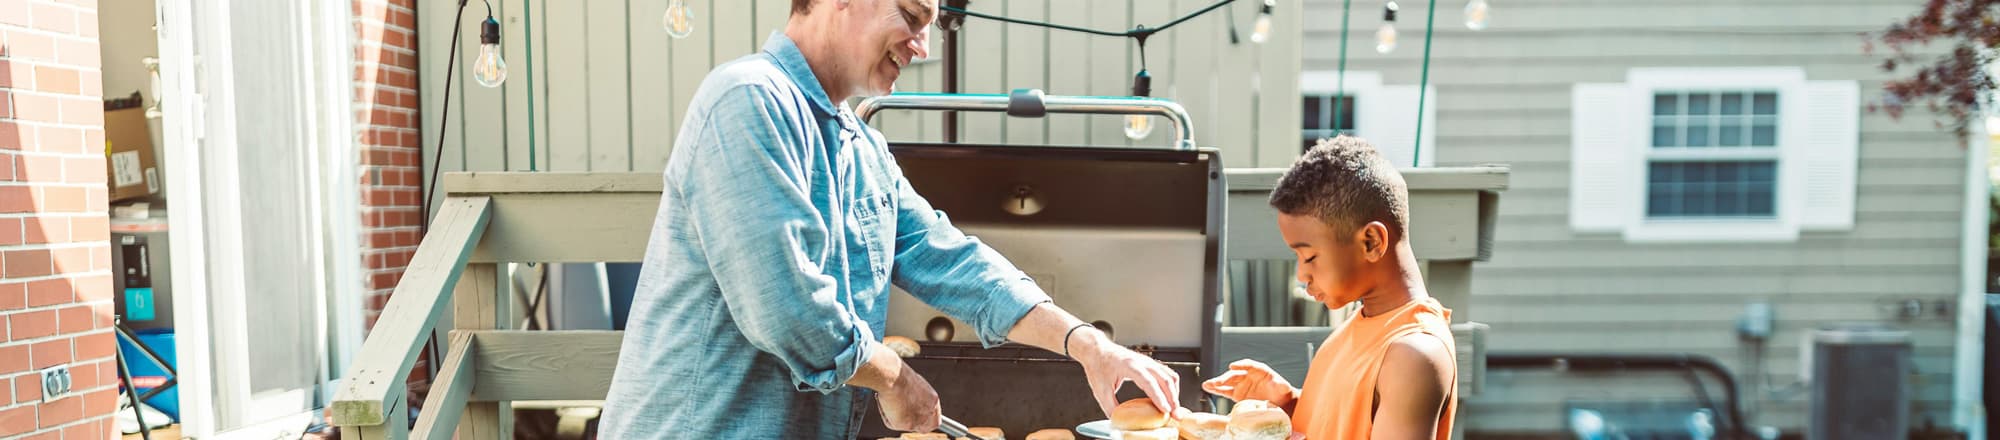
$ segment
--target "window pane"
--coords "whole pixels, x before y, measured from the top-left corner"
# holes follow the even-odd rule
[[[1753,100],[1752,113],[1758,115],[1773,115],[1777,114],[1777,100],[1776,93],[1768,92],[1762,92],[1753,94]]]
[[[1677,132],[1679,127],[1671,122],[1655,122],[1653,130],[1653,140],[1652,145],[1655,147],[1676,147],[1680,145],[1677,142]]]
[[[1751,136],[1750,145],[1755,146],[1777,146],[1776,135],[1777,128],[1774,122],[1756,122],[1751,129]]]
[[[1686,139],[1685,145],[1689,147],[1704,147],[1712,145],[1708,117],[1691,116],[1685,133]]]
[[[1653,113],[1656,115],[1673,115],[1678,114],[1679,100],[1679,95],[1675,93],[1661,93],[1655,95],[1654,102],[1654,109]]]
[[[1320,96],[1306,95],[1302,99],[1302,128],[1306,130],[1312,130],[1326,128],[1327,123],[1324,119],[1322,112],[1325,108],[1326,97]]]
[[[1776,184],[1774,180],[1776,161],[1722,161],[1654,162],[1649,165],[1647,215],[1652,218],[1717,218],[1768,217],[1774,215]]]
[[[1355,99],[1351,96],[1347,97],[1342,97],[1338,99],[1340,107],[1337,121],[1333,121],[1338,129],[1350,133],[1355,129]]]
[[[1719,136],[1717,140],[1717,145],[1724,146],[1740,146],[1744,145],[1744,131],[1742,123],[1739,119],[1726,116],[1719,127]]]
[[[1686,114],[1693,115],[1705,115],[1714,113],[1711,104],[1711,95],[1707,93],[1690,93],[1687,98],[1687,105]]]
[[[1723,93],[1719,95],[1720,114],[1725,115],[1739,115],[1744,114],[1744,100],[1748,97],[1743,93]]]

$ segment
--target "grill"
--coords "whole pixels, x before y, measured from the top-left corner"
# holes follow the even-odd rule
[[[1182,377],[1180,400],[1192,410],[1213,411],[1198,382],[1219,369],[1216,347],[1220,328],[1220,253],[1225,192],[1217,153],[1212,149],[1194,148],[1184,111],[1170,101],[1140,98],[1044,97],[1037,91],[1018,91],[1012,95],[897,95],[865,101],[859,111],[864,119],[883,108],[971,111],[1005,111],[1017,117],[1039,117],[1049,113],[1144,114],[1164,116],[1175,128],[1175,149],[892,143],[890,148],[914,189],[951,218],[954,225],[999,251],[1034,279],[1063,308],[1111,333],[1113,340],[1165,363]],[[918,339],[923,353],[906,361],[938,390],[945,415],[975,426],[996,426],[1016,436],[1044,428],[1067,428],[1102,418],[1079,365],[1056,353],[1017,344],[982,349],[972,329],[908,295],[892,295],[886,334]],[[862,431],[863,438],[891,437],[871,404]],[[1143,395],[1129,385],[1119,392],[1120,400]]]

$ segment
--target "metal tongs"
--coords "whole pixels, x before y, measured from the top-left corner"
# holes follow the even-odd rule
[[[965,425],[948,417],[940,416],[941,420],[939,429],[946,434],[955,438],[969,438],[975,440],[998,440],[996,439],[989,439],[971,434]]]

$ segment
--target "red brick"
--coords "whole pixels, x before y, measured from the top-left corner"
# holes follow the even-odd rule
[[[38,183],[61,183],[63,179],[62,157],[31,154],[29,155],[15,155],[18,164],[17,180]]]
[[[96,98],[78,98],[60,100],[61,123],[92,126],[102,126],[104,115],[101,100]]]
[[[113,280],[111,275],[97,275],[81,277],[73,279],[75,301],[80,302],[96,302],[112,300]]]
[[[0,378],[5,375],[29,370],[29,346],[25,344],[6,346],[0,346]]]
[[[90,309],[90,314],[93,321],[90,329],[103,329],[110,328],[115,322],[115,305],[109,301],[103,301],[87,305]]]
[[[31,354],[31,368],[37,370],[72,362],[72,342],[67,338],[61,338],[32,344],[30,348]]]
[[[13,397],[12,382],[8,380],[0,380],[0,407],[5,407],[14,402]]]
[[[41,433],[23,437],[17,440],[63,440],[60,431],[47,431]]]
[[[94,12],[84,12],[79,15],[79,23],[78,36],[95,39],[99,36],[99,30],[98,15]],[[87,11],[94,11],[97,9],[93,6],[84,9]]]
[[[91,212],[103,213],[109,211],[108,204],[108,188],[103,186],[88,187],[84,192],[85,196],[84,208]]]
[[[23,219],[11,218],[0,218],[0,246],[7,246],[23,244],[25,242],[24,238]]]
[[[106,150],[107,146],[102,128],[86,128],[84,131],[84,144],[87,150],[85,154]]]
[[[12,97],[16,118],[27,121],[55,123],[59,120],[59,102],[56,98],[44,95],[13,93]]]
[[[82,130],[77,128],[51,127],[36,127],[36,138],[38,142],[32,150],[50,153],[85,154],[95,153],[102,154],[102,150],[92,151],[84,141]],[[100,168],[99,173],[105,172]]]
[[[73,241],[79,242],[102,241],[109,241],[108,217],[102,216],[83,216],[70,218],[70,233]],[[4,224],[0,224],[0,228],[4,228]]]
[[[37,407],[30,405],[7,409],[0,409],[0,437],[24,434],[34,430],[37,426]]]
[[[42,249],[29,249],[0,252],[0,278],[22,278],[48,275],[52,273],[52,263],[50,251]]]
[[[86,190],[82,187],[54,186],[41,187],[42,197],[42,210],[49,212],[83,212],[88,204]]]
[[[99,43],[95,40],[67,39],[57,39],[58,58],[59,63],[81,68],[94,69],[101,69],[101,55]]]
[[[100,414],[105,415],[112,414],[117,408],[119,392],[114,389],[106,389],[97,391],[82,395],[85,414],[99,415]]]
[[[26,27],[32,24],[30,9],[26,0],[0,0],[0,24],[5,24]],[[0,430],[0,436],[5,436],[4,430]]]
[[[6,44],[6,55],[18,58],[22,58],[37,61],[54,61],[56,57],[56,45],[54,37],[43,34],[38,34],[21,30],[11,30],[5,32]]]
[[[14,282],[16,283],[0,283],[0,311],[5,311],[19,309],[26,307],[26,283]],[[0,337],[0,341],[5,341],[9,339],[4,337]]]
[[[24,244],[66,243],[71,239],[70,228],[70,222],[68,218],[60,217],[26,217],[23,222],[24,231],[22,235]]]
[[[16,402],[29,403],[37,403],[42,397],[38,374],[33,372],[28,373],[15,376],[10,382],[15,390],[13,397]]]
[[[81,397],[73,395],[50,402],[41,404],[39,412],[39,427],[46,428],[57,426],[80,420],[83,414],[83,403]]]
[[[115,338],[111,332],[101,332],[76,337],[74,338],[76,360],[81,361],[89,361],[103,359],[110,359],[114,356],[115,344]]]
[[[96,363],[92,364],[73,364],[70,366],[72,382],[71,384],[72,390],[87,390],[99,386],[97,369],[99,365],[109,365],[104,363]]]
[[[90,306],[69,306],[58,310],[59,333],[72,334],[91,330],[95,328],[95,319],[94,312]]]
[[[0,121],[0,150],[23,150],[30,146],[36,145],[32,129],[24,129],[13,121]]]
[[[97,71],[86,71],[81,73],[79,78],[80,88],[80,94],[84,96],[95,97],[103,97],[102,82],[102,73]]]
[[[98,431],[99,423],[83,423],[64,428],[61,432],[64,439],[98,439],[111,438],[108,434],[100,434]],[[85,413],[90,414],[108,414],[117,408],[111,408],[107,409],[103,412],[92,411],[88,401],[86,401]]]
[[[65,34],[74,34],[77,24],[77,15],[74,9],[47,3],[32,3],[32,17],[35,28]]]
[[[106,157],[93,155],[80,158],[64,158],[63,163],[64,183],[104,185],[107,183]]]
[[[58,273],[70,273],[87,272],[93,270],[91,249],[87,247],[56,248],[49,251],[52,257],[53,269]]]
[[[70,279],[64,278],[54,278],[34,281],[27,283],[27,307],[40,307],[70,303],[74,301],[72,283]]]
[[[56,334],[58,328],[55,311],[43,310],[41,311],[21,312],[15,313],[9,316],[10,335],[12,340],[22,340],[45,337]]]
[[[67,94],[76,94],[80,92],[80,73],[77,69],[46,65],[33,67],[36,89],[43,92]]]
[[[0,186],[0,214],[27,212],[34,210],[34,186]]]
[[[389,272],[381,272],[373,274],[370,278],[369,289],[383,289],[392,288],[395,284],[397,277],[395,273]]]
[[[15,174],[16,170],[15,161],[15,155],[7,154],[0,154],[0,182],[8,182],[15,181]],[[4,146],[0,146],[0,149],[4,149]],[[0,142],[7,142],[1,139]]]

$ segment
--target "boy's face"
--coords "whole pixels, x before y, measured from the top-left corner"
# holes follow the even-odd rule
[[[1341,307],[1359,299],[1376,285],[1363,268],[1381,259],[1386,229],[1379,224],[1372,222],[1353,231],[1341,231],[1315,217],[1280,213],[1277,223],[1282,237],[1297,256],[1297,277],[1311,297],[1331,308]]]

